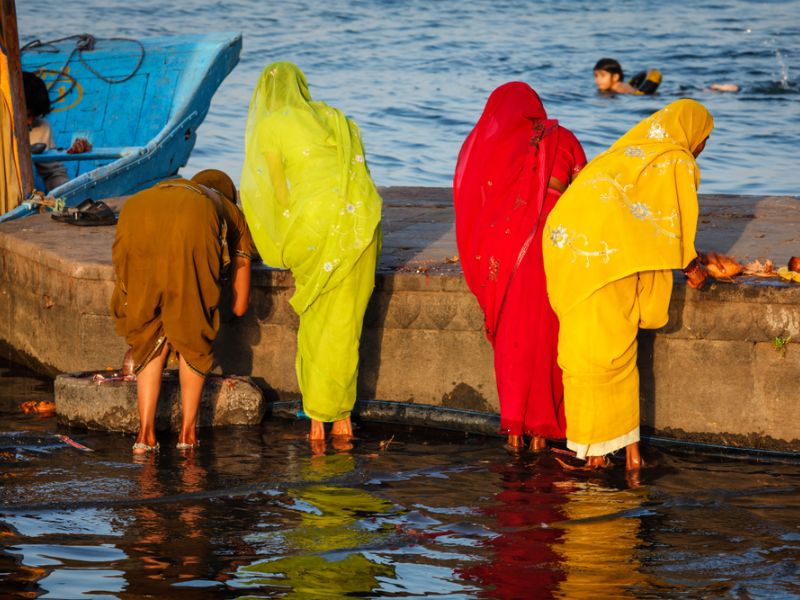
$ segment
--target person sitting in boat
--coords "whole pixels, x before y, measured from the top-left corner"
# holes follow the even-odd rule
[[[237,191],[229,176],[217,169],[198,172],[192,179],[173,179],[161,182],[128,198],[121,211],[111,252],[116,278],[111,301],[111,310],[117,331],[131,346],[133,369],[137,377],[137,393],[140,427],[133,449],[135,455],[159,450],[155,435],[155,416],[163,369],[170,347],[178,353],[182,411],[182,424],[177,448],[190,449],[197,445],[196,425],[203,384],[214,360],[212,345],[219,330],[219,309],[223,276],[228,274],[232,295],[231,306],[234,316],[244,316],[249,303],[251,258],[254,253],[253,242],[243,214],[236,204]]]
[[[594,75],[595,83],[600,93],[636,94],[637,90],[624,80],[624,73],[620,64],[617,60],[610,58],[601,58],[594,67]]]
[[[36,153],[56,148],[51,126],[45,118],[51,111],[51,104],[48,90],[43,80],[31,72],[23,72],[23,83],[31,148],[32,153]],[[36,163],[36,171],[43,180],[47,193],[68,181],[69,177],[63,164],[57,161]],[[90,151],[92,147],[88,140],[84,138],[76,138],[67,152],[71,154],[81,153]],[[40,149],[36,148],[38,144]]]

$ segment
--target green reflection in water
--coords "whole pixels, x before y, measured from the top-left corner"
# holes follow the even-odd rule
[[[262,586],[286,590],[286,598],[312,598],[366,594],[378,588],[378,578],[395,578],[394,566],[374,562],[359,552],[347,552],[353,548],[366,548],[379,542],[388,534],[388,530],[377,530],[365,521],[393,510],[393,504],[364,490],[322,483],[299,489],[289,490],[289,495],[295,499],[295,509],[299,514],[299,524],[282,535],[288,556],[258,562],[239,569],[245,586]],[[303,471],[306,481],[320,481],[346,473],[353,468],[353,461],[350,455],[339,454],[311,458]]]

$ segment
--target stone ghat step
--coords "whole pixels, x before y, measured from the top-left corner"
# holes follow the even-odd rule
[[[55,381],[55,399],[57,418],[60,424],[98,430],[126,432],[136,432],[139,427],[136,384],[135,380],[124,380],[117,371],[85,371],[58,375]],[[233,425],[255,425],[261,422],[267,408],[262,392],[250,377],[208,375],[203,389],[198,418],[198,427]],[[179,381],[177,371],[164,371],[156,415],[156,429],[162,431],[180,429],[181,418]]]
[[[642,428],[661,435],[731,446],[800,452],[797,375],[800,368],[800,284],[776,279],[737,278],[732,282],[718,282],[701,291],[687,288],[680,274],[675,280],[667,326],[657,331],[642,330],[639,337]],[[492,349],[485,336],[481,310],[463,278],[456,243],[450,190],[427,188],[382,189],[384,243],[375,292],[365,316],[360,355],[358,398],[391,401],[385,411],[408,420],[427,421],[419,406],[445,407],[449,422],[457,410],[496,415],[499,410]],[[128,346],[116,333],[108,307],[115,279],[111,261],[114,227],[80,228],[53,221],[47,214],[0,224],[0,353],[48,375],[118,366]],[[221,372],[252,376],[270,401],[288,401],[299,397],[295,366],[298,319],[288,300],[294,292],[292,274],[258,265],[253,269],[250,309],[238,320],[221,311],[221,329],[214,348]],[[800,197],[700,196],[697,248],[731,254],[741,261],[770,258],[778,267],[800,253]],[[117,210],[125,200],[107,200]]]

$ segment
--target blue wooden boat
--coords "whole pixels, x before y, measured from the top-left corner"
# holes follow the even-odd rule
[[[134,193],[176,173],[187,161],[196,141],[196,130],[207,114],[213,94],[238,62],[242,43],[240,33],[211,33],[140,40],[82,38],[77,41],[86,49],[76,48],[76,38],[25,49],[22,55],[22,70],[37,72],[49,86],[53,110],[47,118],[59,149],[33,155],[34,162],[61,161],[71,179],[48,194],[62,200],[66,206],[74,206],[88,198],[95,200]],[[65,151],[76,137],[87,137],[94,148],[88,153],[68,155]],[[0,222],[37,212],[38,206],[24,203],[0,218]],[[40,181],[37,189],[44,189]]]

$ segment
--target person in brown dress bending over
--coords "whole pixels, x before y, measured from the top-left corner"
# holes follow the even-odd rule
[[[243,214],[236,204],[237,193],[233,181],[222,171],[204,170],[190,180],[177,179],[161,182],[130,197],[121,210],[112,252],[116,281],[111,300],[111,309],[118,335],[124,336],[131,348],[132,368],[137,377],[137,394],[140,429],[133,447],[135,455],[159,450],[155,432],[155,415],[163,368],[170,348],[178,353],[182,412],[182,424],[177,448],[188,449],[197,446],[196,425],[199,405],[205,376],[211,370],[214,357],[212,346],[219,329],[219,306],[223,279],[229,271],[232,290],[232,311],[237,316],[243,316],[249,304],[250,266],[254,248]]]

